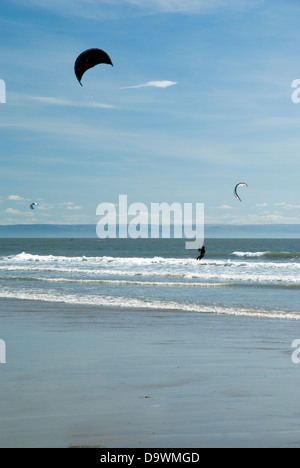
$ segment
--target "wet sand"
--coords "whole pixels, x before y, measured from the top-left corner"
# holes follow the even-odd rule
[[[297,321],[165,311],[114,310],[28,301],[0,300],[0,338],[6,342],[6,364],[0,364],[0,447],[68,447],[75,446],[117,448],[137,448],[266,447],[300,447],[300,407],[299,402],[300,366],[292,363],[292,341],[300,338],[300,330]]]

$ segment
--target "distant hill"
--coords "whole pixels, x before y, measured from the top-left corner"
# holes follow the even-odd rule
[[[34,225],[0,225],[0,238],[97,238],[96,229],[96,225],[64,225],[36,224]],[[236,225],[205,225],[205,237],[208,238],[300,238],[300,225],[295,224],[291,225],[270,224],[268,225],[246,225],[242,226]]]
[[[8,225],[6,226],[0,225],[0,238],[96,238],[96,225],[64,225],[36,224],[34,225]]]

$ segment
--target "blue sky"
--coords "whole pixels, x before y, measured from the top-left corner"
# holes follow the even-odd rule
[[[300,77],[300,4],[296,0],[17,0],[0,0],[0,78],[6,82],[6,103],[0,103],[0,224],[45,223],[81,224],[97,222],[96,209],[100,202],[118,203],[119,194],[127,194],[129,203],[140,202],[150,206],[151,202],[205,203],[206,223],[258,224],[273,223],[300,223],[299,173],[300,163],[300,105],[292,102],[292,82]],[[101,65],[88,71],[79,86],[73,71],[75,59],[84,49],[99,47],[110,55],[115,67]],[[242,204],[233,198],[233,187],[242,180],[250,187],[241,190]],[[33,213],[28,207],[33,200],[40,204]]]

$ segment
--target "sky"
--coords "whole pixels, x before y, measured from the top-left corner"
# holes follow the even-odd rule
[[[204,203],[206,224],[237,224],[300,223],[299,175],[300,167],[300,99],[296,99],[300,76],[300,4],[297,0],[0,0],[0,88],[0,224],[92,224],[98,221],[97,206],[103,202],[118,205],[119,195],[127,195],[129,203],[143,203],[150,208],[150,203]],[[108,53],[114,66],[100,65],[86,72],[80,86],[74,74],[74,62],[79,54],[88,48],[100,48]],[[233,189],[239,181],[249,185],[240,189],[241,203],[234,198]],[[40,205],[33,211],[28,208],[33,201]]]

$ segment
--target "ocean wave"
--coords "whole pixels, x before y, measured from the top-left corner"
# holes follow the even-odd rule
[[[151,257],[123,257],[101,256],[97,257],[93,256],[81,256],[77,257],[71,256],[38,255],[37,255],[24,252],[19,254],[10,256],[2,257],[1,260],[10,263],[56,263],[58,264],[63,263],[71,264],[86,262],[100,264],[110,264],[112,263],[136,265],[141,264],[154,264],[175,263],[184,264],[196,261],[193,259],[186,259],[166,258],[157,256]]]
[[[259,284],[300,285],[300,263],[289,261],[274,261],[262,262],[256,259],[247,260],[245,256],[248,252],[234,252],[236,256],[245,258],[225,259],[205,259],[200,262],[194,259],[186,258],[172,258],[154,257],[150,258],[140,257],[73,257],[46,255],[33,255],[24,252],[18,255],[0,258],[0,270],[4,277],[5,273],[10,276],[14,273],[21,278],[37,275],[44,275],[51,278],[56,278],[60,276],[66,276],[70,279],[83,280],[103,280],[117,277],[121,280],[127,280],[141,277],[153,281],[153,278],[166,279],[179,282],[180,280],[203,283],[218,283]],[[250,253],[257,256],[262,252]]]
[[[59,277],[18,276],[0,276],[0,281],[13,282],[32,282],[81,284],[98,284],[120,286],[135,286],[164,287],[187,288],[216,288],[241,287],[247,287],[281,289],[288,289],[295,290],[300,289],[300,281],[292,283],[287,282],[283,283],[281,278],[277,278],[277,283],[276,278],[272,278],[272,282],[268,282],[268,278],[264,277],[259,280],[256,277],[256,281],[250,281],[248,277],[238,282],[236,277],[230,281],[212,282],[207,277],[206,281],[201,278],[201,281],[195,282],[188,281],[184,282],[178,281],[150,281],[129,279],[87,279]]]
[[[179,269],[184,268],[202,268],[203,266],[228,267],[233,267],[238,268],[247,264],[247,258],[257,258],[262,257],[288,259],[297,259],[297,253],[251,252],[241,252],[237,251],[228,255],[246,259],[242,261],[228,258],[222,259],[205,258],[200,262],[193,258],[176,258],[152,257],[113,257],[109,256],[91,257],[84,256],[78,257],[69,256],[37,255],[29,254],[24,252],[13,256],[4,257],[0,258],[0,269],[31,269],[52,268],[57,269],[61,267],[80,268],[80,272],[84,268],[100,267],[108,269],[118,267],[129,269],[137,267],[152,267],[157,269],[167,267]],[[248,263],[252,267],[256,265],[265,268],[281,268],[286,265],[289,269],[293,266],[300,268],[299,262],[268,262]]]
[[[38,292],[16,291],[10,291],[5,289],[0,291],[0,297],[5,298],[21,300],[36,301],[77,305],[96,306],[94,307],[142,310],[184,312],[194,313],[253,317],[268,318],[291,320],[300,320],[300,313],[294,312],[289,312],[270,310],[248,309],[237,308],[217,306],[207,306],[196,304],[188,304],[175,301],[130,298],[121,296],[75,295],[58,295],[57,291]]]
[[[31,263],[70,264],[74,263],[81,264],[86,262],[90,263],[103,265],[112,263],[136,265],[146,264],[151,265],[168,264],[187,265],[200,263],[194,258],[167,258],[158,256],[150,257],[123,257],[101,256],[70,256],[40,255],[23,252],[15,255],[0,257],[0,263],[18,263],[22,264]],[[208,261],[220,262],[229,261],[233,257],[249,259],[252,258],[257,259],[261,258],[265,259],[284,260],[294,260],[296,261],[300,259],[300,252],[287,252],[257,251],[253,252],[249,251],[234,251],[232,252],[209,252],[205,258],[201,262],[201,264]]]
[[[270,252],[272,251],[263,252],[257,251],[259,252],[251,252],[235,251],[237,252],[232,252],[230,255],[232,256],[250,258],[262,258],[266,259],[289,260],[296,260],[300,259],[300,253],[298,252]]]
[[[267,253],[265,252],[243,252],[235,251],[237,252],[232,252],[230,255],[238,257],[245,257],[249,258],[258,257],[262,257]]]
[[[164,287],[194,287],[205,288],[214,287],[212,288],[221,287],[227,287],[233,285],[230,283],[223,283],[181,282],[159,281],[130,280],[108,279],[85,279],[65,278],[61,277],[57,278],[43,277],[34,277],[28,276],[24,277],[12,276],[2,276],[0,280],[10,281],[27,282],[71,283],[86,284],[109,284],[118,286],[121,285],[147,286]]]

